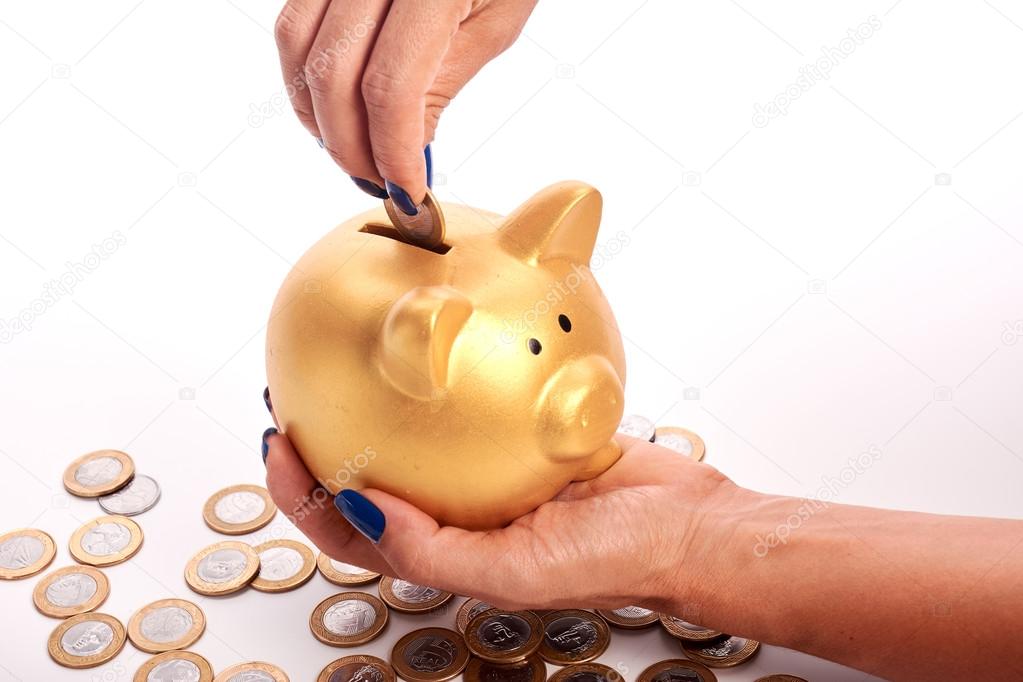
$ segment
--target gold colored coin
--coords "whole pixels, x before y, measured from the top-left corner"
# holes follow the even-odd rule
[[[123,647],[126,639],[125,627],[114,617],[101,613],[84,613],[69,618],[58,625],[48,638],[48,653],[55,662],[67,668],[88,668],[100,665],[110,660],[118,654]]]
[[[128,623],[128,637],[136,648],[149,653],[158,653],[185,648],[197,641],[204,631],[206,624],[206,619],[203,612],[197,605],[185,600],[171,598],[155,601],[141,608],[132,615]]]
[[[651,610],[636,606],[629,606],[611,610],[604,610],[598,609],[597,613],[612,625],[624,629],[639,629],[651,626],[659,621],[659,614]]]
[[[544,638],[544,627],[539,617],[531,611],[508,611],[497,609],[491,609],[479,614],[468,622],[464,635],[469,650],[476,656],[491,663],[508,664],[523,661],[539,649]]]
[[[700,436],[684,428],[667,426],[669,427],[658,427],[655,431],[653,443],[685,455],[698,462],[703,460],[706,452],[705,444]]]
[[[424,613],[437,609],[452,598],[453,594],[435,588],[417,585],[404,580],[384,576],[378,586],[379,596],[386,604],[397,611],[410,614],[417,614]]]
[[[107,515],[93,519],[77,529],[72,535],[69,545],[69,551],[75,560],[84,564],[101,567],[114,565],[126,561],[138,552],[143,542],[143,533],[138,524],[127,517],[116,515]]]
[[[207,659],[193,652],[175,650],[161,653],[147,660],[138,668],[133,677],[133,682],[161,682],[165,680],[187,680],[191,682],[214,682],[213,668]]]
[[[312,550],[303,543],[292,540],[284,539],[265,542],[253,548],[259,557],[260,567],[257,576],[251,583],[251,588],[264,592],[283,592],[295,589],[308,582],[316,571],[316,563]]]
[[[542,617],[543,636],[538,652],[542,659],[556,665],[565,665],[590,661],[600,656],[607,648],[610,642],[610,633],[608,625],[601,617],[589,611],[577,609],[568,609],[549,612]]]
[[[203,516],[205,522],[212,530],[228,535],[241,535],[257,530],[267,525],[273,518],[277,509],[267,490],[261,486],[242,484],[227,487],[213,494],[204,505]]]
[[[637,682],[668,682],[675,680],[690,682],[716,682],[716,675],[708,668],[697,662],[681,659],[669,659],[652,664],[640,673]]]
[[[491,605],[476,598],[471,598],[463,602],[456,615],[456,626],[459,632],[464,635],[466,627],[469,621],[477,615],[483,612],[495,608]]]
[[[546,667],[542,659],[535,655],[519,663],[507,665],[494,664],[475,657],[471,658],[463,674],[464,682],[544,682],[546,678]]]
[[[548,678],[548,682],[624,682],[622,675],[614,669],[606,665],[591,662],[568,665],[557,671]]]
[[[26,578],[41,572],[54,560],[56,549],[55,542],[50,535],[38,529],[27,528],[11,531],[0,536],[0,579],[11,580]]]
[[[342,562],[334,560],[321,551],[317,557],[316,566],[325,579],[334,584],[341,586],[351,586],[367,584],[379,578],[381,574],[370,571]]]
[[[185,570],[186,582],[193,591],[206,596],[218,596],[233,593],[245,588],[252,582],[259,570],[259,558],[251,546],[240,541],[223,541],[209,546],[199,551],[188,563]]]
[[[469,651],[464,640],[460,634],[450,629],[437,627],[430,627],[415,630],[403,636],[393,647],[390,660],[391,664],[399,676],[408,682],[443,682],[455,677],[464,670],[470,657]]]
[[[94,498],[112,493],[128,484],[135,474],[135,466],[131,457],[126,453],[117,450],[105,449],[86,454],[74,460],[66,469],[63,476],[63,483],[66,490],[79,497]]]
[[[104,602],[110,593],[109,582],[105,574],[93,567],[76,565],[58,569],[44,576],[36,585],[33,591],[33,603],[39,612],[50,617],[65,618],[94,610]]]
[[[803,678],[786,674],[773,674],[758,678],[755,682],[808,682]]]
[[[314,636],[323,643],[338,647],[358,646],[372,640],[382,632],[388,621],[388,611],[386,605],[378,598],[362,592],[344,592],[324,599],[315,608],[310,617],[309,625]]]
[[[439,203],[428,189],[424,201],[418,207],[418,213],[414,216],[408,216],[395,206],[390,199],[384,201],[385,210],[394,227],[405,240],[414,245],[432,249],[442,245],[445,237],[445,221]]]
[[[697,642],[712,640],[722,636],[721,632],[690,623],[666,614],[659,614],[659,620],[666,631],[675,638],[686,641]]]
[[[353,655],[340,658],[330,663],[322,669],[317,678],[316,682],[396,682],[396,673],[389,663],[377,657],[368,655]]]
[[[724,635],[721,639],[708,642],[693,642],[679,641],[687,657],[710,667],[730,667],[738,665],[750,659],[760,648],[760,642],[740,637]]]
[[[268,678],[276,682],[290,682],[288,675],[278,666],[263,662],[247,662],[230,666],[216,675],[213,682],[265,682]]]

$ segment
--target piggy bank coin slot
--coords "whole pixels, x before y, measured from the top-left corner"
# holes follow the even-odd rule
[[[442,243],[432,246],[413,243],[408,241],[392,226],[386,225],[379,223],[367,223],[358,231],[365,233],[388,238],[408,245],[442,255],[446,254],[451,248],[449,245]]]

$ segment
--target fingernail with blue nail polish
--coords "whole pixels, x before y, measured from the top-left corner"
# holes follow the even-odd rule
[[[322,138],[316,138],[316,140],[318,144],[321,149],[325,147],[324,143]]]
[[[268,411],[272,413],[273,410],[272,403],[268,387],[266,387],[263,393],[263,397],[264,403]]]
[[[425,147],[424,151],[426,170],[426,181],[427,187],[432,189],[433,176],[432,161],[432,154],[431,145],[429,144]]]
[[[386,190],[378,185],[366,179],[351,176],[352,181],[364,192],[376,198],[383,200],[388,199],[388,194]]]
[[[262,435],[261,452],[264,465],[266,462],[267,456],[269,451],[268,438],[279,431],[274,427],[270,427],[265,430]]]
[[[406,191],[399,186],[389,181],[385,181],[387,191],[390,198],[395,205],[404,213],[409,216],[414,216],[418,214],[418,208]]]
[[[335,498],[335,505],[344,517],[351,523],[353,527],[375,544],[379,542],[385,529],[386,521],[385,517],[381,510],[363,495],[352,489],[343,489]]]

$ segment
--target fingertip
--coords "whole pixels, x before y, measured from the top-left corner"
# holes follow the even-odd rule
[[[263,433],[261,439],[261,453],[264,466],[266,463],[270,448],[270,439],[279,433],[276,427],[268,427]]]

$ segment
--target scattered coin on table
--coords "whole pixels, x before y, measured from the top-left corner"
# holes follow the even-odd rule
[[[706,451],[704,442],[698,435],[688,430],[678,427],[658,427],[655,432],[654,443],[689,457],[695,461],[702,461]]]
[[[109,581],[103,573],[94,567],[76,565],[58,569],[44,576],[36,585],[33,592],[33,602],[39,612],[50,617],[65,618],[94,610],[104,602],[110,593]]]
[[[290,682],[288,675],[278,666],[264,662],[247,662],[230,666],[216,675],[213,682]],[[371,679],[365,682],[373,682]]]
[[[723,635],[721,639],[708,642],[679,642],[687,657],[710,667],[730,667],[738,665],[750,659],[760,648],[759,642],[742,637]]]
[[[396,673],[388,662],[374,656],[366,655],[350,655],[338,659],[330,663],[322,669],[317,678],[316,682],[396,682]]]
[[[544,682],[546,678],[546,667],[540,656],[534,655],[525,660],[518,663],[501,665],[485,661],[475,657],[471,658],[463,673],[464,682]]]
[[[206,622],[205,614],[198,606],[185,600],[171,598],[156,601],[144,606],[133,614],[128,623],[128,637],[134,646],[149,653],[158,653],[178,649],[184,649],[198,640],[205,630]]]
[[[212,529],[223,534],[238,535],[249,533],[264,527],[272,520],[277,508],[266,489],[257,485],[242,484],[227,487],[213,494],[204,505],[203,512],[204,521]]]
[[[116,491],[98,498],[98,502],[101,508],[109,514],[115,514],[125,516],[132,516],[140,514],[154,507],[159,500],[162,491],[154,479],[146,475],[136,474],[128,484]]]
[[[556,665],[565,665],[590,661],[600,656],[607,648],[610,642],[610,633],[607,623],[593,612],[577,609],[566,609],[549,612],[541,619],[544,634],[538,652],[543,660]]]
[[[255,577],[259,569],[259,559],[252,547],[242,542],[234,541],[224,541],[209,546],[199,551],[187,564],[185,572],[186,582],[193,591],[208,596],[218,596],[234,593],[247,587]]]
[[[598,609],[597,613],[612,625],[624,629],[642,629],[659,622],[659,614],[646,608],[635,606],[628,606],[612,610],[604,610]]]
[[[544,636],[544,629],[540,618],[532,611],[506,611],[498,609],[490,609],[474,617],[466,626],[465,641],[473,655],[492,663],[507,664],[522,661],[538,651]]]
[[[660,614],[659,617],[661,624],[668,633],[674,637],[681,640],[696,642],[711,640],[721,637],[721,632],[690,623],[678,618],[664,614]]]
[[[259,572],[251,584],[251,588],[264,592],[282,592],[295,589],[309,581],[316,570],[316,562],[312,550],[304,544],[293,540],[283,539],[263,543],[253,548],[259,558]]]
[[[400,677],[408,682],[442,682],[454,678],[464,670],[468,662],[470,654],[463,637],[458,633],[446,628],[430,627],[412,631],[403,636],[392,648],[390,663]]]
[[[136,522],[126,517],[117,515],[106,515],[92,520],[77,529],[72,535],[69,545],[70,554],[80,563],[99,567],[115,565],[125,561],[135,555],[139,550],[143,542],[143,532]]]
[[[476,598],[470,598],[461,604],[456,614],[456,626],[459,632],[464,633],[467,625],[470,620],[480,613],[495,608],[491,605]]]
[[[133,678],[133,682],[213,682],[214,678],[212,667],[208,660],[195,652],[175,650],[161,653],[145,661],[137,670]]]
[[[453,594],[435,588],[417,585],[401,579],[384,576],[377,587],[381,599],[389,606],[397,611],[410,614],[424,613],[437,609],[452,598]]]
[[[637,682],[716,682],[716,675],[704,665],[693,661],[680,659],[669,659],[652,664],[640,673]]]
[[[327,598],[320,602],[312,612],[309,622],[310,628],[315,637],[325,644],[340,647],[358,646],[372,640],[382,632],[388,621],[388,610],[384,603],[376,597],[362,592],[344,592]]]
[[[115,617],[102,613],[86,613],[70,617],[55,628],[49,637],[47,649],[52,659],[62,666],[72,668],[86,668],[98,666],[110,660],[120,652],[126,640],[126,633],[123,625]]]
[[[43,570],[53,561],[56,551],[56,544],[50,535],[38,529],[27,528],[11,531],[0,536],[0,579],[11,580],[26,578],[37,574]]]
[[[622,675],[616,670],[604,664],[590,662],[570,665],[560,669],[548,678],[548,682],[624,682]]]
[[[128,484],[135,474],[135,466],[131,457],[126,453],[117,450],[105,449],[86,454],[74,460],[66,469],[63,476],[63,483],[66,490],[76,496],[90,498],[98,497],[112,493]]]
[[[334,584],[341,586],[356,586],[370,583],[379,578],[380,574],[349,564],[335,560],[320,551],[316,563],[318,569],[325,579]]]

